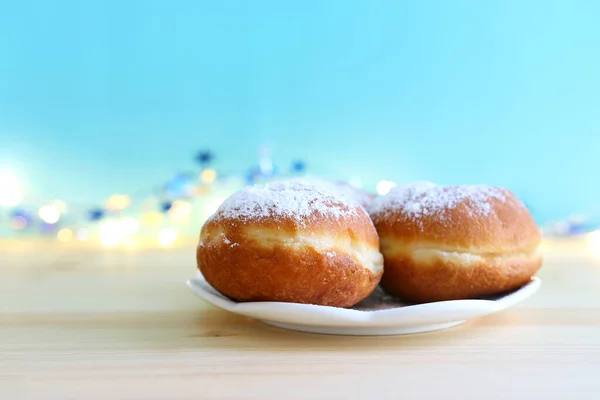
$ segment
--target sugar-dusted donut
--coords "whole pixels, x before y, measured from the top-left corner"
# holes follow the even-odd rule
[[[368,210],[379,234],[385,269],[381,284],[384,290],[409,302],[427,302],[458,299],[476,298],[498,294],[518,288],[528,282],[541,266],[542,257],[538,249],[540,233],[530,213],[520,200],[509,190],[497,187],[483,186],[439,186],[429,183],[418,183],[393,188],[387,195],[376,198]]]
[[[225,201],[203,226],[197,251],[198,268],[205,278],[217,291],[238,302],[261,301],[289,302],[341,307],[351,307],[366,297],[378,286],[383,270],[383,258],[380,252],[377,232],[365,209],[357,203],[333,191],[296,181],[282,181],[261,185],[249,186],[235,193]]]

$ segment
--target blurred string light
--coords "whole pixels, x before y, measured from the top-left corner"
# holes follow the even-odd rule
[[[192,205],[185,201],[181,200],[177,200],[173,202],[168,212],[170,218],[175,222],[181,223],[182,222],[186,222],[189,218],[192,212]]]
[[[600,256],[600,230],[595,231],[591,232],[586,236],[586,241],[588,248],[590,252],[597,256]]]
[[[588,244],[595,243],[595,236],[599,235],[600,229],[600,216],[584,216],[579,215],[575,216],[572,216],[564,220],[552,221],[545,224],[542,228],[543,235],[547,237],[555,237],[578,236],[584,235]]]
[[[164,228],[159,231],[158,236],[158,242],[159,242],[161,246],[167,247],[172,245],[177,239],[178,238],[178,234],[176,230],[172,228]]]
[[[161,203],[160,207],[161,211],[165,212],[166,214],[171,208],[173,203],[169,201],[167,201],[162,203]]]
[[[139,223],[136,219],[131,217],[128,217],[123,219],[120,223],[122,230],[126,235],[133,235],[137,233],[139,229]]]
[[[193,222],[194,226],[201,224],[212,215],[226,198],[246,182],[251,183],[266,182],[281,173],[271,158],[271,149],[267,146],[259,147],[258,162],[251,170],[251,180],[245,181],[245,175],[228,172],[222,173],[211,166],[215,156],[208,150],[198,152],[195,156],[195,160],[201,167],[199,171],[178,173],[165,182],[154,185],[146,190],[129,194],[121,193],[115,194],[95,206],[74,205],[58,199],[44,204],[32,205],[31,212],[14,208],[23,202],[21,186],[14,173],[6,171],[0,173],[0,206],[7,206],[14,209],[10,211],[5,223],[13,230],[21,230],[35,227],[42,232],[53,234],[57,241],[64,242],[98,240],[103,246],[134,246],[140,241],[136,236],[151,234],[163,246],[169,246],[176,242],[182,233],[177,225],[184,225]],[[306,169],[306,164],[301,159],[295,159],[287,172],[294,174],[303,173]],[[126,210],[132,210],[140,215],[117,218]],[[165,223],[175,224],[164,228]],[[192,201],[198,197],[201,201]]]
[[[208,168],[203,170],[200,176],[201,180],[204,184],[209,184],[213,183],[216,179],[217,177],[217,173],[214,169]]]
[[[50,204],[54,206],[59,212],[60,214],[64,214],[67,213],[68,210],[67,205],[64,201],[58,199],[53,201]]]
[[[110,247],[115,246],[121,243],[131,243],[130,237],[138,232],[139,228],[139,224],[137,220],[131,217],[127,217],[119,220],[108,220],[101,224],[98,234],[101,243],[105,246]]]
[[[183,173],[178,174],[165,185],[165,192],[169,198],[176,198],[189,197],[194,194],[195,189],[195,185],[193,180],[191,174]]]
[[[139,243],[137,238],[134,236],[127,236],[123,239],[122,243],[125,247],[132,248],[136,247]]]
[[[105,206],[107,210],[114,211],[120,211],[126,208],[131,204],[131,200],[130,196],[122,194],[114,194],[107,200]]]
[[[103,218],[105,213],[104,214],[104,210],[100,209],[94,209],[89,212],[89,217],[91,221],[97,221]]]
[[[267,177],[271,175],[274,170],[274,166],[271,157],[271,151],[270,146],[264,145],[260,147],[259,154],[259,166],[260,174]]]
[[[16,209],[11,212],[9,223],[9,228],[16,230],[22,230],[27,228],[31,222],[31,218],[30,214],[23,210]]]
[[[60,218],[60,213],[57,207],[51,204],[43,206],[39,209],[38,214],[41,220],[47,224],[52,225],[58,222]]]
[[[306,167],[306,165],[304,161],[300,160],[297,160],[292,163],[292,172],[296,173],[300,173],[305,171]]]
[[[85,242],[89,240],[89,230],[85,228],[79,228],[75,233],[75,235],[76,239],[80,241]]]
[[[73,237],[73,231],[67,228],[62,228],[64,229],[59,230],[57,234],[57,239],[61,242],[65,243],[71,241]]]
[[[205,195],[209,193],[210,193],[210,188],[207,186],[200,186],[196,188],[195,194],[199,196]]]
[[[152,227],[156,227],[160,226],[163,222],[164,218],[162,213],[157,212],[149,212],[142,215],[141,222],[143,226]]]
[[[203,167],[207,165],[212,161],[214,157],[212,153],[209,151],[205,150],[197,153],[195,157],[196,162],[197,162]]]
[[[386,180],[382,180],[377,183],[376,188],[378,194],[381,195],[385,195],[389,193],[396,185],[396,183],[392,181]]]
[[[107,247],[111,247],[115,246],[121,242],[126,235],[123,230],[121,225],[116,221],[110,220],[102,223],[99,229],[98,234],[99,239],[102,245]]]
[[[12,171],[4,170],[0,172],[0,206],[7,207],[14,207],[19,205],[23,201],[21,186],[17,177]]]
[[[26,228],[28,224],[28,221],[25,216],[17,215],[11,217],[9,223],[9,227],[10,225],[11,229],[18,230],[22,230]]]

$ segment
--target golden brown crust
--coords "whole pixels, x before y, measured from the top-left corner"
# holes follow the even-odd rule
[[[347,255],[337,253],[335,257],[330,257],[310,247],[292,250],[281,245],[266,247],[249,242],[243,242],[234,247],[221,246],[210,249],[204,246],[199,246],[197,252],[197,261],[201,272],[207,281],[218,291],[236,301],[270,301],[289,302],[340,307],[350,307],[364,299],[373,291],[380,281],[381,273],[374,274]]]
[[[313,193],[314,188],[299,187],[294,182],[291,190],[299,189],[300,193],[286,193],[287,188],[276,187],[277,201],[266,200],[261,204],[253,204],[264,199],[262,189],[255,189],[258,193],[241,194],[216,212],[203,226],[197,251],[198,268],[210,285],[223,294],[237,301],[269,301],[290,302],[341,307],[349,307],[361,301],[375,289],[382,276],[383,258],[379,251],[379,239],[375,228],[366,211],[357,203],[344,201],[328,194]],[[311,204],[301,213],[289,212],[297,198],[303,198],[302,204]]]
[[[313,235],[317,236],[346,237],[350,240],[363,243],[374,248],[379,248],[379,238],[372,222],[365,210],[357,206],[353,213],[337,218],[325,218],[316,213],[300,220],[289,217],[283,217],[276,219],[267,217],[259,219],[249,220],[241,218],[230,218],[220,217],[218,213],[206,222],[201,232],[202,236],[205,232],[222,231],[229,235],[241,236],[248,229],[252,230],[256,229],[273,232],[281,232],[282,240],[286,237],[292,239],[299,235]],[[332,202],[329,207],[343,207]]]
[[[530,257],[500,258],[489,257],[468,265],[463,265],[447,261],[440,257],[433,262],[425,265],[410,258],[402,257],[395,258],[385,257],[384,275],[381,281],[381,285],[384,290],[399,297],[408,302],[418,303],[451,300],[477,298],[499,294],[516,289],[529,282],[531,278],[541,267],[542,259],[541,255],[531,255]]]
[[[401,188],[388,199],[378,199],[370,213],[380,237],[381,251],[384,256],[384,275],[380,283],[386,291],[410,302],[425,302],[472,298],[497,294],[518,288],[527,282],[541,266],[542,258],[536,250],[540,242],[540,233],[530,213],[511,191],[501,188],[458,186],[438,187],[431,185],[403,192]]]
[[[432,243],[439,243],[443,245],[459,248],[463,251],[471,251],[475,253],[500,253],[525,250],[533,250],[538,246],[541,238],[539,230],[530,213],[517,197],[511,191],[501,188],[494,188],[502,193],[504,198],[488,196],[489,212],[485,213],[474,212],[474,200],[466,198],[451,208],[447,208],[442,211],[429,214],[415,216],[406,208],[392,206],[370,213],[380,237],[393,237],[397,239],[402,239],[405,244]],[[460,190],[460,187],[450,186],[443,189],[449,191]]]

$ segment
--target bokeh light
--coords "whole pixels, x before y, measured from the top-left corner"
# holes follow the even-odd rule
[[[376,188],[378,194],[380,195],[384,195],[389,193],[391,189],[395,187],[396,183],[392,181],[386,180],[382,180],[377,183]]]
[[[59,230],[57,234],[57,239],[61,242],[65,243],[71,241],[73,237],[73,231],[67,228],[63,229]]]
[[[134,236],[127,236],[123,239],[122,243],[125,247],[132,248],[137,247],[139,243],[138,239]]]
[[[158,240],[160,244],[161,245],[166,247],[170,246],[177,240],[178,236],[178,234],[176,230],[172,228],[164,228],[159,231],[158,236]]]
[[[18,215],[17,216],[13,216],[10,220],[9,225],[11,229],[17,230],[21,230],[26,228],[28,224],[27,220],[24,216]]]
[[[587,234],[586,239],[587,244],[589,251],[595,255],[600,256],[600,230],[597,230]]]
[[[60,214],[64,214],[68,211],[67,206],[67,204],[63,201],[58,199],[53,201],[50,204],[54,206],[58,210]]]
[[[121,226],[123,231],[126,235],[133,235],[137,233],[139,229],[139,225],[138,221],[134,218],[130,217],[127,217],[120,221]]]
[[[84,228],[80,228],[79,230],[78,228],[75,234],[76,238],[80,241],[85,242],[89,240],[89,233],[88,229]]]
[[[171,207],[168,212],[169,217],[176,223],[180,223],[188,221],[189,218],[192,212],[192,206],[189,202],[178,200],[173,202]]]
[[[214,182],[217,178],[217,174],[215,170],[210,168],[208,168],[203,170],[200,177],[201,177],[202,182],[206,184],[210,184]]]
[[[141,221],[143,226],[152,227],[156,227],[160,226],[163,222],[164,218],[163,216],[164,215],[159,212],[148,212],[142,216]]]
[[[6,170],[4,171],[0,171],[0,206],[9,207],[13,207],[18,205],[22,202],[22,198],[21,187],[17,178],[15,174],[11,171]]]
[[[126,208],[131,204],[131,200],[130,196],[122,194],[117,194],[110,196],[106,203],[106,209],[113,211],[117,211],[122,210]]]
[[[108,247],[112,247],[117,245],[123,240],[126,235],[123,229],[122,224],[117,221],[110,220],[103,223],[100,227],[98,233],[99,239],[102,245]]]
[[[56,206],[50,204],[47,205],[43,206],[39,209],[38,214],[41,219],[47,224],[51,225],[57,223],[60,218],[60,213]]]

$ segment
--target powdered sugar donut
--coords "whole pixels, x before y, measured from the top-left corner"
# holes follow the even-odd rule
[[[541,266],[542,257],[538,250],[540,233],[530,213],[518,198],[509,190],[496,187],[471,185],[461,186],[439,186],[427,182],[396,187],[387,195],[375,199],[369,211],[380,237],[381,248],[385,261],[385,270],[381,283],[385,291],[412,302],[424,302],[481,297],[513,290],[528,282]]]
[[[377,233],[366,211],[358,204],[325,189],[317,190],[312,186],[291,180],[244,188],[228,198],[203,226],[197,251],[198,268],[210,284],[221,293],[237,301],[273,301],[303,303],[341,307],[352,306],[367,297],[377,286],[381,278],[383,267],[383,258],[380,252]]]

